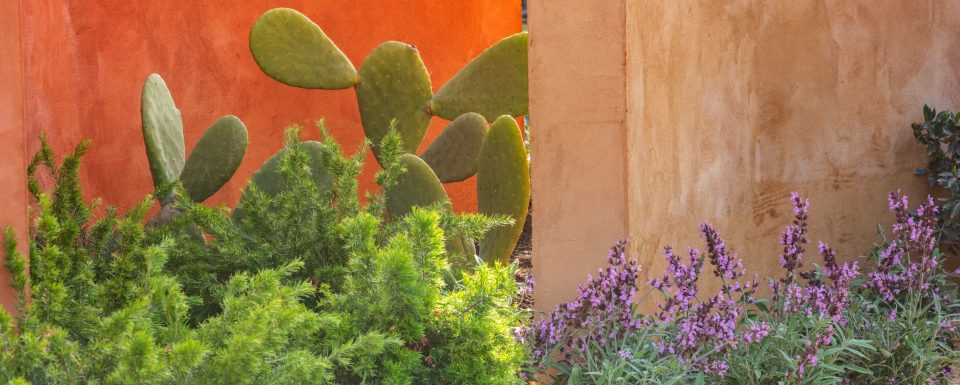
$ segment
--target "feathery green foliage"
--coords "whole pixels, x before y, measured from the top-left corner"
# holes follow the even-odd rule
[[[526,359],[526,349],[514,340],[511,331],[527,317],[511,300],[516,292],[512,266],[453,267],[445,243],[452,236],[477,237],[493,226],[507,222],[504,218],[489,219],[476,215],[460,216],[438,208],[416,208],[410,215],[384,223],[384,197],[370,194],[368,205],[359,204],[356,178],[362,168],[364,148],[349,158],[329,136],[322,143],[323,162],[334,181],[332,188],[320,188],[312,181],[308,155],[296,147],[298,132],[292,129],[280,169],[284,182],[280,192],[271,196],[257,192],[255,185],[241,204],[245,215],[234,221],[225,209],[200,206],[177,187],[175,207],[183,214],[166,223],[156,223],[145,229],[142,222],[153,201],[149,196],[123,216],[110,207],[101,219],[91,220],[93,205],[84,203],[78,180],[79,160],[88,145],[84,142],[59,165],[45,141],[30,168],[30,185],[38,210],[31,233],[29,274],[11,230],[5,234],[6,264],[21,302],[16,318],[0,311],[0,383],[65,384],[262,384],[520,384],[517,374]],[[44,192],[35,174],[45,167],[57,181],[51,193]],[[386,136],[387,152],[400,156],[400,140],[392,133]],[[387,167],[377,180],[389,185],[403,168]]]

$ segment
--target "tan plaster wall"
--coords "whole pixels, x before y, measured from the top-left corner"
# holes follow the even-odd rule
[[[732,248],[744,256],[750,271],[763,275],[778,274],[779,234],[792,217],[788,193],[796,191],[811,199],[811,241],[825,240],[847,259],[863,255],[876,240],[876,223],[889,224],[892,218],[886,211],[885,193],[900,188],[916,202],[930,191],[922,178],[911,175],[913,170],[927,161],[922,148],[915,144],[909,125],[921,118],[920,108],[925,102],[939,108],[960,109],[960,42],[960,2],[943,0],[895,1],[618,0],[531,0],[529,5],[532,156],[534,211],[534,271],[537,276],[537,307],[544,311],[573,296],[579,283],[605,262],[606,248],[620,235],[627,235],[646,272],[662,273],[662,249],[665,245],[702,247],[696,225],[705,219],[718,226]]]
[[[778,273],[779,235],[793,215],[788,200],[791,190],[811,198],[811,241],[826,240],[848,258],[864,254],[876,239],[876,223],[889,224],[892,218],[886,212],[885,192],[901,188],[917,202],[928,191],[923,178],[911,176],[914,169],[927,161],[922,148],[915,144],[909,125],[921,119],[921,107],[925,102],[940,108],[959,109],[960,1],[760,1],[626,0],[629,220],[634,252],[649,271],[663,271],[661,251],[665,244],[702,246],[696,226],[702,219],[715,223],[752,270],[762,275]],[[593,261],[580,261],[585,269]]]
[[[606,248],[616,236],[626,233],[625,128],[623,119],[625,115],[624,8],[623,1],[597,0],[529,0],[528,8],[530,92],[532,196],[535,220],[533,239],[535,276],[538,282],[535,300],[538,308],[546,309],[574,295],[578,283],[606,257]]]

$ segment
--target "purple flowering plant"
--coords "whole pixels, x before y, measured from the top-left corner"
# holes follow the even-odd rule
[[[825,243],[819,243],[818,251],[824,263],[803,270],[807,243],[807,221],[809,202],[794,194],[790,197],[794,207],[794,220],[785,230],[780,240],[783,247],[779,262],[784,271],[783,277],[769,280],[770,296],[758,296],[758,277],[748,278],[741,259],[727,248],[719,232],[707,222],[700,225],[701,236],[706,245],[704,252],[690,248],[685,258],[678,257],[670,247],[666,249],[667,273],[648,282],[651,286],[661,291],[665,299],[659,306],[658,320],[668,332],[668,337],[656,343],[661,354],[676,356],[686,365],[710,377],[710,383],[834,383],[843,369],[835,365],[842,353],[867,348],[861,341],[849,340],[846,345],[833,346],[834,326],[844,324],[849,302],[850,285],[859,274],[857,263],[839,263],[833,250]],[[713,274],[720,282],[720,290],[702,297],[697,284],[705,261],[711,265]]]
[[[874,247],[868,258],[874,270],[859,278],[851,295],[854,299],[844,333],[870,341],[877,349],[861,357],[849,357],[851,362],[868,370],[861,372],[850,372],[847,377],[852,383],[929,384],[948,384],[952,369],[960,360],[953,342],[958,338],[957,326],[960,321],[960,305],[957,301],[956,272],[943,267],[944,256],[939,249],[940,234],[938,227],[941,220],[940,208],[930,196],[911,213],[907,197],[895,192],[888,195],[889,208],[896,216],[889,238],[880,227],[883,242]]]
[[[843,262],[826,242],[817,242],[816,258],[809,258],[808,222],[809,202],[795,193],[791,195],[794,217],[779,239],[783,251],[777,258],[783,274],[768,279],[762,289],[757,276],[747,275],[742,259],[730,250],[718,230],[707,222],[699,226],[704,249],[691,248],[680,254],[671,247],[665,248],[666,273],[647,281],[648,290],[662,294],[657,311],[648,316],[637,313],[639,265],[626,257],[626,241],[618,241],[608,256],[609,265],[580,286],[577,299],[562,305],[536,322],[517,330],[517,339],[526,343],[532,352],[527,374],[556,383],[596,384],[627,383],[804,384],[934,384],[943,382],[960,357],[949,341],[955,339],[959,319],[954,272],[944,270],[936,232],[939,208],[930,198],[913,213],[909,212],[906,198],[896,193],[890,195],[890,206],[896,217],[891,236],[872,251],[863,274],[857,261]],[[705,268],[719,284],[719,289],[707,293],[701,286]]]
[[[597,371],[584,370],[581,365],[608,360],[622,362],[648,362],[648,367],[661,367],[653,372],[677,372],[680,365],[660,362],[659,355],[653,351],[651,341],[657,336],[653,323],[636,311],[637,285],[640,268],[636,260],[626,258],[626,240],[619,240],[609,251],[607,267],[598,270],[596,275],[589,275],[586,282],[579,287],[577,299],[558,306],[539,320],[516,330],[516,339],[527,344],[531,352],[527,376],[548,377],[552,382],[585,381],[581,377],[591,373],[598,376],[628,376],[621,372],[614,374]]]

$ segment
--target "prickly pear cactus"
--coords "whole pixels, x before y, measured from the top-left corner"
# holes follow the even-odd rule
[[[527,43],[528,41],[526,31],[505,38],[487,49],[474,59],[436,92],[431,103],[431,110],[433,114],[449,120],[468,112],[475,112],[481,114],[490,122],[502,115],[516,116],[526,114],[528,109]]]
[[[505,38],[484,51],[432,95],[430,76],[414,46],[398,42],[385,42],[371,52],[357,72],[346,57],[316,24],[299,12],[281,7],[264,13],[250,31],[250,48],[256,62],[267,75],[286,84],[304,88],[337,89],[354,87],[365,133],[373,144],[374,154],[378,156],[378,144],[392,127],[399,131],[407,153],[400,158],[408,170],[396,186],[387,191],[387,209],[391,217],[397,218],[408,213],[413,206],[425,206],[448,200],[442,184],[464,180],[477,173],[480,212],[488,214],[509,214],[518,221],[514,226],[493,230],[481,243],[481,255],[486,261],[507,260],[523,227],[530,191],[526,153],[516,122],[509,117],[527,113],[527,34],[523,32]],[[422,154],[423,159],[415,156],[432,116],[454,120]],[[271,158],[254,177],[254,183],[267,192],[281,183],[275,169],[279,162]],[[448,242],[448,250],[472,254],[472,241]],[[487,123],[495,119],[494,127],[487,131]]]
[[[468,266],[475,261],[477,257],[476,246],[473,239],[458,237],[451,237],[446,240],[445,247],[449,254],[456,255],[461,255],[465,257],[464,262],[467,262]]]
[[[476,172],[482,142],[487,132],[487,123],[483,116],[476,113],[467,113],[460,116],[444,129],[440,134],[420,156],[433,170],[442,183],[447,183],[461,181],[473,176]]]
[[[185,152],[183,132],[183,126],[180,114],[164,81],[160,75],[154,73],[148,76],[143,86],[141,98],[141,107],[142,129],[147,155],[155,188],[175,180],[179,177],[185,161]],[[172,197],[165,197],[166,201]]]
[[[253,175],[250,182],[255,185],[258,190],[270,196],[276,195],[283,189],[285,181],[279,171],[281,161],[288,150],[285,148],[279,151],[267,160]],[[306,152],[311,159],[310,164],[313,182],[323,191],[331,187],[332,179],[327,170],[321,156],[322,146],[321,142],[311,141],[306,141],[298,144],[299,147]]]
[[[392,219],[400,218],[410,213],[413,207],[417,206],[422,207],[429,206],[438,202],[450,202],[440,181],[427,164],[417,157],[411,154],[405,154],[400,156],[399,160],[407,170],[393,187],[386,192],[387,200],[387,209]]]
[[[287,8],[275,8],[264,13],[256,22],[250,32],[250,49],[257,64],[267,75],[287,85],[311,89],[344,89],[354,86],[357,81],[357,73],[351,62],[317,25],[300,12]]]
[[[233,175],[241,162],[247,146],[247,130],[241,121],[235,116],[225,116],[216,121],[207,131],[191,152],[189,159],[185,159],[183,126],[180,114],[164,81],[159,74],[150,74],[143,85],[141,106],[142,128],[146,150],[155,188],[172,181],[180,179],[185,189],[194,201],[200,202],[212,195],[222,187]],[[158,198],[165,206],[173,201],[173,193]]]
[[[243,159],[248,143],[247,131],[243,123],[235,116],[229,115],[220,118],[209,127],[201,139],[197,142],[185,164],[180,176],[183,186],[194,202],[202,202],[214,194],[233,176]]]
[[[395,129],[399,132],[403,141],[404,149],[407,153],[416,153],[431,119],[428,107],[432,94],[430,77],[416,48],[413,45],[392,41],[381,44],[371,52],[360,67],[359,74],[361,80],[355,90],[364,131],[373,144],[374,154],[378,156],[379,143],[391,127],[391,121],[396,119]]]
[[[513,225],[494,228],[480,241],[480,257],[487,262],[500,261],[506,263],[509,259],[522,231],[526,218],[530,196],[529,171],[526,152],[519,127],[513,117],[505,115],[497,119],[490,128],[483,142],[480,153],[477,184],[478,200],[478,210],[481,214],[492,215],[509,215],[516,221]]]

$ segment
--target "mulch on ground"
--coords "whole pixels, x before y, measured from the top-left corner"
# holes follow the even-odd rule
[[[522,285],[532,273],[532,237],[533,213],[532,200],[528,210],[527,217],[520,237],[511,257],[511,262],[517,261],[519,266],[516,277],[517,283]],[[522,308],[533,308],[534,303],[532,291],[528,291],[520,295],[517,299]]]

